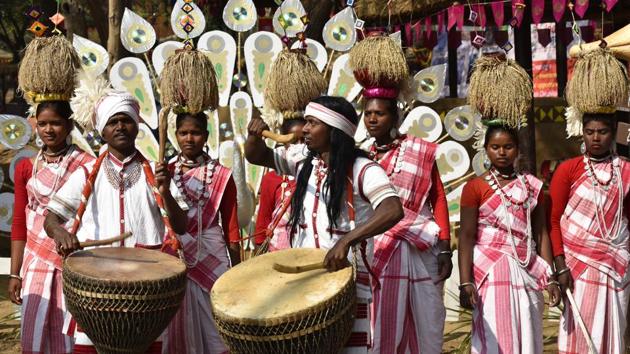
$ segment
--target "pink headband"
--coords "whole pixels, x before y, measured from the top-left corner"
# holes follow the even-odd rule
[[[357,126],[351,123],[345,116],[322,105],[317,103],[311,102],[306,107],[304,114],[304,116],[312,116],[320,120],[326,124],[333,127],[338,128],[346,134],[353,138],[357,128]]]

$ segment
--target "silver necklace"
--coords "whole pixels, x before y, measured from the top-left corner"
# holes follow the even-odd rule
[[[120,172],[115,171],[114,165],[109,156],[107,156],[105,166],[106,177],[112,187],[118,190],[128,190],[138,182],[140,178],[142,170],[141,164],[134,156],[131,162],[123,166]]]

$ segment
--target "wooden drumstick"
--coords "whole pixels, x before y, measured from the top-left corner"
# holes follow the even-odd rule
[[[100,240],[92,240],[88,241],[80,242],[80,247],[82,248],[98,246],[107,245],[111,244],[118,241],[122,241],[127,238],[131,236],[132,234],[131,232],[127,232],[118,236]]]
[[[294,143],[297,139],[296,135],[292,133],[282,135],[274,133],[266,130],[262,132],[263,136],[270,139],[282,144],[289,144]]]
[[[273,269],[279,272],[284,273],[289,273],[293,274],[325,268],[324,263],[322,262],[313,263],[304,265],[299,265],[295,266],[291,265],[276,263],[273,264]]]

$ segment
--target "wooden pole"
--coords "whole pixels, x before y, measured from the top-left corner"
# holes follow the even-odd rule
[[[531,39],[531,6],[527,6],[523,9],[524,13],[520,27],[515,28],[514,34],[515,44],[515,56],[516,60],[528,73],[532,78],[532,62]],[[535,175],[536,173],[536,158],[535,135],[535,125],[533,104],[532,100],[532,106],[527,116],[527,127],[519,131],[519,149],[521,154],[519,162],[519,166],[521,170],[528,171]]]
[[[121,51],[120,28],[123,12],[122,0],[108,0],[108,22],[109,28],[108,33],[107,48],[110,58],[108,71],[119,58],[120,60]]]

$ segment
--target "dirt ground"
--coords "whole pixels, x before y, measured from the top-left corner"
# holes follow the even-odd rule
[[[0,353],[20,353],[19,336],[19,320],[12,320],[10,317],[18,308],[11,303],[7,298],[7,287],[8,277],[4,276],[0,276]]]
[[[7,286],[7,276],[0,276],[0,354],[9,353],[20,353],[19,336],[19,322],[16,320],[10,320],[6,318],[18,308],[8,301],[6,292]],[[464,320],[460,322],[447,322],[445,328],[445,342],[443,348],[443,353],[460,353],[458,349],[468,336],[470,330],[469,321]],[[545,353],[556,353],[556,336],[558,325],[556,321],[547,321],[545,324]]]

